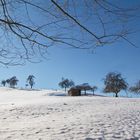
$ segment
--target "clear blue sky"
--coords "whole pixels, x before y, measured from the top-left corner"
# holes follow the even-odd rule
[[[87,82],[92,85],[96,85],[102,88],[103,84],[102,78],[103,79],[107,73],[112,71],[121,72],[122,74],[130,84],[132,84],[136,82],[139,78],[140,72],[140,64],[139,66],[140,58],[140,48],[135,48],[131,46],[116,45],[116,46],[105,47],[97,49],[95,53],[91,53],[87,51],[70,49],[58,48],[53,47],[49,50],[50,54],[48,56],[48,60],[44,60],[44,62],[36,64],[28,63],[28,64],[24,66],[8,67],[9,68],[1,67],[0,70],[0,75],[1,79],[9,78],[10,77],[14,75],[16,75],[20,81],[18,86],[24,86],[25,84],[26,79],[29,74],[33,74],[36,78],[36,88],[58,88],[58,83],[61,79],[62,77],[69,78],[75,81],[76,84],[79,84]]]
[[[59,48],[54,46],[54,47],[48,49],[48,54],[47,58],[49,58],[38,64],[28,63],[24,66],[8,67],[8,68],[1,66],[0,69],[0,78],[1,80],[6,79],[12,76],[16,75],[19,80],[18,87],[25,87],[26,80],[29,74],[33,74],[36,78],[35,80],[36,84],[35,83],[35,88],[40,88],[59,89],[58,84],[60,81],[62,77],[72,79],[75,83],[76,84],[88,83],[91,85],[95,85],[99,87],[98,93],[99,92],[101,92],[104,86],[103,83],[103,79],[108,72],[118,72],[122,73],[122,76],[126,78],[127,82],[131,85],[135,83],[136,81],[140,79],[140,45],[139,47],[140,41],[140,33],[138,32],[132,39],[133,42],[138,45],[138,48],[129,45],[128,43],[122,42],[117,43],[113,45],[101,47],[96,49],[95,52],[91,53],[90,51],[86,50],[82,50],[72,49],[65,47],[61,47]],[[140,21],[140,20],[135,22],[136,24]]]

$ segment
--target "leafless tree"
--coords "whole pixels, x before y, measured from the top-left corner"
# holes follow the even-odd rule
[[[36,0],[0,0],[0,41],[2,42],[0,46],[0,63],[6,65],[10,65],[25,64],[26,60],[33,62],[41,61],[42,58],[46,56],[49,47],[54,46],[65,46],[79,49],[83,49],[94,50],[95,48],[114,43],[117,41],[125,41],[131,45],[136,47],[136,44],[129,39],[129,35],[137,30],[134,26],[135,30],[129,29],[130,25],[135,18],[140,18],[136,15],[139,11],[139,5],[132,7],[126,7],[125,4],[128,1],[121,1],[122,6],[119,5],[119,0],[117,4],[116,1],[111,2],[108,0],[65,0],[64,1],[58,0],[46,0],[42,1]]]
[[[6,80],[2,80],[1,83],[1,85],[5,87],[6,83]]]
[[[77,85],[76,88],[82,90],[80,91],[84,91],[84,94],[87,95],[86,91],[91,90],[92,90],[92,87],[87,83],[82,83],[84,84]]]
[[[32,90],[34,83],[35,85],[35,80],[34,82],[35,76],[33,75],[29,75],[27,79],[27,81],[29,84]]]
[[[58,85],[60,86],[60,87],[65,89],[65,93],[66,91],[66,89],[71,87],[75,85],[75,83],[73,81],[66,78],[66,79],[62,77],[61,83],[60,81]]]
[[[94,96],[94,92],[99,88],[97,86],[93,86],[92,85],[91,90],[93,93]]]
[[[138,94],[140,94],[140,79],[135,85],[130,87],[129,90],[131,92]]]
[[[104,90],[105,93],[115,93],[115,97],[118,97],[118,93],[122,90],[126,90],[128,86],[128,85],[124,78],[121,77],[123,76],[119,73],[111,72],[107,74],[105,79],[104,80],[105,87]]]
[[[9,86],[12,88],[16,88],[15,87],[19,81],[16,76],[14,76],[6,80],[6,83],[10,85]]]

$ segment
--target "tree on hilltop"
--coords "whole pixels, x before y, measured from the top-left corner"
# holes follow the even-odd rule
[[[34,78],[35,80],[35,76],[33,75],[29,75],[27,79],[27,81],[29,84],[31,88],[32,90],[32,88],[35,83]]]
[[[12,88],[16,88],[15,87],[17,84],[19,80],[18,80],[16,76],[14,76],[6,80],[6,83],[10,85],[9,86]]]
[[[93,86],[92,85],[91,90],[93,93],[94,96],[94,92],[98,89],[97,86]]]
[[[126,90],[128,86],[128,85],[124,78],[123,79],[120,73],[111,72],[107,74],[104,80],[104,86],[105,84],[104,92],[107,93],[115,93],[115,97],[118,97],[118,93],[122,90]]]
[[[92,88],[88,83],[85,83],[75,86],[79,89],[84,91],[85,95],[88,94],[86,92],[87,90],[91,90]]]
[[[65,93],[66,91],[66,89],[71,87],[75,85],[75,83],[73,81],[66,78],[67,79],[63,78],[62,77],[61,83],[60,81],[58,85],[60,86],[60,87],[65,89]]]
[[[135,85],[130,87],[129,90],[131,92],[138,94],[140,94],[140,79]]]
[[[6,83],[6,80],[2,80],[1,83],[1,85],[5,87]]]

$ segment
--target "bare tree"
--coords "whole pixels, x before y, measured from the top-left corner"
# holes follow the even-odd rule
[[[5,87],[6,83],[6,80],[2,80],[1,83],[1,85]]]
[[[61,83],[60,81],[58,85],[60,86],[60,87],[65,89],[65,91],[66,93],[66,89],[71,87],[75,85],[73,81],[66,78],[67,79],[63,78],[62,77]]]
[[[140,94],[140,79],[135,85],[130,87],[129,90],[131,92],[138,94]]]
[[[92,88],[88,83],[85,83],[78,85],[75,87],[81,90],[83,90],[85,95],[88,94],[86,92],[87,90],[91,90]]]
[[[25,64],[26,60],[33,62],[39,62],[41,58],[46,56],[48,48],[52,46],[67,46],[80,49],[85,49],[94,50],[95,48],[114,43],[117,41],[124,41],[128,42],[131,46],[137,46],[129,39],[129,35],[139,29],[135,26],[131,27],[130,31],[130,26],[134,18],[138,18],[139,11],[139,7],[138,3],[132,7],[126,7],[127,0],[125,1],[121,1],[122,7],[115,1],[110,2],[109,0],[82,0],[78,1],[68,0],[63,1],[59,0],[52,0],[42,1],[36,0],[32,1],[28,0],[0,0],[0,41],[4,43],[0,45],[0,63],[6,65],[10,65]]]
[[[91,89],[93,93],[94,96],[94,92],[98,89],[97,86],[93,86],[92,88],[91,86]]]
[[[6,80],[6,83],[10,85],[9,86],[12,88],[16,88],[15,87],[17,84],[19,80],[18,80],[16,76],[14,76]]]
[[[29,75],[27,79],[27,81],[29,84],[31,88],[32,90],[32,88],[35,83],[34,78],[36,77],[33,75]]]
[[[6,83],[10,85],[10,79],[6,79]]]
[[[128,85],[124,78],[123,79],[120,73],[118,73],[111,72],[107,74],[105,79],[104,80],[105,87],[104,90],[105,93],[115,93],[115,96],[118,97],[118,93],[122,90],[126,90],[128,86]]]

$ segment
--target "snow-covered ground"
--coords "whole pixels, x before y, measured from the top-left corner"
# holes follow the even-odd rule
[[[140,97],[139,99],[103,97],[94,96],[86,97],[75,97],[61,96],[65,94],[60,91],[44,90],[37,91],[37,90],[32,91],[22,90],[16,90],[5,88],[0,88],[0,140],[97,140],[116,140],[120,139],[125,140],[140,140]],[[59,96],[52,96],[54,95],[61,95]]]

